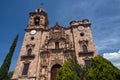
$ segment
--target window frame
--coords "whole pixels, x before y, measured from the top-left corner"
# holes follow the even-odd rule
[[[39,25],[40,23],[40,17],[35,17],[34,19],[34,23],[35,25]],[[36,22],[36,19],[38,19],[38,22]]]
[[[28,48],[27,55],[31,55],[32,53],[32,49],[30,48],[29,50]]]
[[[91,66],[91,60],[87,59],[88,60],[84,60],[85,64],[85,65],[87,68]]]
[[[82,48],[83,52],[86,52],[84,53],[88,52],[88,49],[86,45],[83,45]]]
[[[22,75],[27,75],[29,69],[30,63],[24,63],[23,72],[22,70]]]
[[[55,49],[59,49],[59,42],[55,42]]]

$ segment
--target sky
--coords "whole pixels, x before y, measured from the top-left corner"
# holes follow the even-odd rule
[[[120,23],[120,0],[75,0],[1,0],[0,3],[0,65],[1,65],[5,57],[8,52],[13,40],[17,33],[18,35],[19,33],[19,39],[17,44],[16,49],[14,53],[10,70],[13,71],[16,65],[16,64],[19,54],[24,36],[24,30],[27,26],[29,18],[29,12],[34,12],[37,8],[41,7],[44,8],[48,15],[49,23],[49,28],[54,26],[56,22],[60,23],[58,24],[65,27],[69,26],[69,23],[74,20],[78,20],[89,19],[90,23],[92,24],[91,27],[92,32],[94,41],[98,54],[111,61],[116,67],[120,68]],[[43,5],[40,4],[43,3]]]

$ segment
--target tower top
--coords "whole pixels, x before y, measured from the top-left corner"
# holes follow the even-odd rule
[[[39,8],[37,9],[33,12],[28,13],[31,15],[29,16],[38,14],[40,15],[43,15],[47,17],[47,15],[46,11],[42,8]]]
[[[44,12],[46,11],[42,8],[39,8],[34,11],[36,12],[40,12],[38,13],[43,12]]]
[[[28,28],[37,28],[48,29],[48,24],[49,24],[47,15],[46,11],[42,8],[39,8],[37,9],[33,12],[31,12],[29,13],[30,17],[29,23],[28,26],[29,24]]]

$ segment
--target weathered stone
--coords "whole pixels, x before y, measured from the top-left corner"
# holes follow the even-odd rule
[[[54,80],[54,77],[57,73],[58,68],[69,58],[70,53],[75,52],[79,64],[85,65],[85,60],[89,60],[93,57],[97,55],[96,49],[93,41],[92,34],[90,29],[90,25],[89,20],[86,19],[81,21],[71,21],[70,26],[71,27],[66,28],[61,26],[60,27],[58,23],[55,24],[55,26],[49,29],[48,28],[48,22],[47,13],[41,8],[34,12],[30,13],[30,18],[27,29],[25,29],[25,34],[23,42],[20,53],[17,64],[15,68],[14,73],[12,79],[15,80]],[[29,63],[28,70],[26,69],[27,74],[23,75],[21,74],[25,71],[22,70],[26,67],[25,66],[26,63]],[[28,56],[28,50],[31,49],[33,50],[31,51]],[[35,18],[37,17],[38,21],[37,19],[35,23]],[[52,68],[52,72],[51,70]]]

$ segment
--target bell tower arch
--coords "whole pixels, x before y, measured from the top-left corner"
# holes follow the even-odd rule
[[[29,29],[34,28],[39,28],[47,30],[48,28],[48,22],[49,24],[47,14],[43,8],[39,8],[34,11],[36,12],[30,12],[29,15],[30,18],[28,23],[28,27]]]

